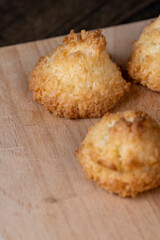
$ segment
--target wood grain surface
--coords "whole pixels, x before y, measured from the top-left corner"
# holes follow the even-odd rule
[[[160,1],[156,0],[129,0],[125,1],[117,0],[71,0],[44,0],[46,1],[32,0],[23,1],[17,0],[0,0],[0,46],[4,46],[24,42],[42,39],[55,36],[67,34],[73,27],[76,31],[80,31],[83,27],[87,30],[105,27],[125,23],[156,17],[160,14]]]
[[[0,239],[5,240],[82,240],[104,240],[108,239],[119,240],[144,240],[159,239],[160,205],[160,188],[144,193],[133,199],[128,198],[123,199],[115,195],[109,194],[95,185],[92,181],[87,180],[80,166],[74,156],[75,150],[80,147],[81,143],[85,136],[89,128],[97,119],[69,120],[55,117],[44,109],[40,104],[33,102],[31,94],[28,89],[28,81],[29,75],[40,56],[45,54],[62,41],[61,37],[8,47],[0,48],[0,122],[1,126],[0,135]],[[136,23],[104,29],[103,32],[107,38],[108,43],[107,47],[114,60],[124,68],[127,59],[130,54],[131,48],[131,42],[137,38],[143,28],[149,21]],[[131,90],[119,103],[112,111],[128,109],[134,109],[143,110],[149,113],[160,125],[160,95],[145,88],[138,85],[132,85]]]

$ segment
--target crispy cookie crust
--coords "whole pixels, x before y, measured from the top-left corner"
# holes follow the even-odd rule
[[[111,193],[116,193],[123,197],[134,197],[139,193],[156,187],[160,185],[160,129],[156,122],[149,117],[146,113],[131,111],[126,111],[113,114],[106,114],[99,123],[92,127],[90,129],[82,144],[82,148],[77,151],[76,155],[86,174],[88,179],[92,179],[97,182],[98,185]]]
[[[131,55],[128,61],[127,67],[129,75],[134,79],[134,82],[138,82],[152,90],[160,92],[160,70],[159,72],[160,66],[160,18],[159,16],[156,20],[149,25],[144,28],[138,40],[133,43],[133,50]]]
[[[64,44],[54,49],[51,53],[44,57],[41,57],[30,76],[29,87],[33,94],[34,100],[44,105],[47,110],[52,112],[56,115],[61,117],[70,118],[100,117],[106,113],[111,108],[115,105],[118,100],[122,97],[125,92],[129,90],[129,84],[122,78],[120,70],[118,66],[110,60],[109,56],[106,51],[106,40],[100,30],[89,32],[82,30],[80,34],[76,34],[72,29],[70,34],[64,38]]]

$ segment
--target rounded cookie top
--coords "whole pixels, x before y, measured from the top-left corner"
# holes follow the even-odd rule
[[[156,122],[149,117],[146,113],[130,111],[111,114],[106,114],[101,121],[91,128],[88,133],[82,144],[82,148],[78,151],[77,156],[88,177],[95,180],[100,186],[111,192],[115,192],[124,197],[127,196],[135,196],[138,192],[142,192],[160,185],[160,129]]]
[[[127,65],[128,71],[130,75],[135,81],[136,82],[140,82],[141,84],[146,86],[152,90],[160,92],[160,70],[159,72],[160,64],[159,60],[160,58],[160,18],[159,16],[156,20],[144,28],[138,40],[133,43],[133,50]]]
[[[100,117],[112,107],[129,88],[129,84],[122,77],[118,66],[110,60],[109,56],[106,51],[106,42],[105,38],[100,30],[89,32],[82,30],[80,34],[77,34],[72,30],[68,36],[64,38],[64,44],[56,48],[49,54],[45,57],[40,59],[38,64],[36,66],[31,75],[29,84],[30,89],[33,93],[34,100],[35,100],[43,104],[50,111],[55,113],[55,115],[71,118]]]

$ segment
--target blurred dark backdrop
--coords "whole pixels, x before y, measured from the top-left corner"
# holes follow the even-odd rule
[[[125,1],[117,0],[67,0],[60,0],[56,1],[52,0],[0,0],[0,46],[10,45],[23,42],[36,40],[66,34],[73,28],[77,31],[84,29],[90,30],[91,29],[100,28],[146,19],[156,17],[160,14],[160,1],[148,0],[123,0]]]

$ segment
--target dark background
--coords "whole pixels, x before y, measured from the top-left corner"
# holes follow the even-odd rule
[[[67,34],[72,28],[79,32],[82,29],[90,30],[91,29],[101,28],[140,20],[156,17],[160,14],[160,1],[148,0],[123,0],[125,1],[117,0],[76,0],[60,0],[56,1],[50,0],[0,0],[0,46],[4,46],[23,42],[30,41]]]

